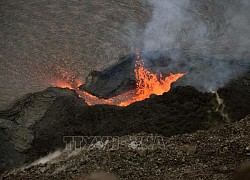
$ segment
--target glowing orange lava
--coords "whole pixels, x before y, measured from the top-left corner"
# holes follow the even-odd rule
[[[56,87],[64,88],[68,88],[73,90],[74,89],[71,84],[66,82],[59,79],[55,79],[57,80],[54,80],[54,84],[52,84]]]
[[[120,103],[119,105],[122,106],[126,106],[132,103],[143,100],[150,97],[151,94],[161,95],[165,92],[169,91],[171,87],[171,84],[176,81],[184,75],[183,73],[175,74],[171,74],[170,72],[170,76],[163,78],[163,75],[160,73],[159,75],[155,74],[152,73],[143,66],[143,62],[139,57],[136,62],[134,73],[137,80],[136,86],[136,92],[135,96],[128,100]]]
[[[77,88],[73,88],[75,87],[69,84],[71,83],[66,83],[58,81],[55,86],[59,87],[73,89],[84,99],[88,105],[105,104],[115,105],[120,106],[127,106],[135,102],[145,100],[143,99],[149,98],[151,94],[161,95],[165,92],[169,91],[171,87],[171,84],[176,81],[183,76],[184,76],[184,73],[175,74],[171,74],[167,77],[163,77],[163,74],[156,74],[152,73],[144,67],[143,61],[141,60],[140,55],[141,54],[137,53],[137,58],[134,71],[136,80],[137,81],[136,85],[136,89],[134,90],[129,91],[117,96],[107,99],[100,99],[97,97],[88,93],[88,92],[80,90]],[[77,82],[78,86],[81,83]]]

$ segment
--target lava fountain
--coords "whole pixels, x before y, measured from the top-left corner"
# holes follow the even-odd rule
[[[72,82],[68,83],[66,83],[62,81],[60,83],[56,83],[58,87],[74,89],[79,95],[81,97],[85,100],[88,105],[105,104],[115,105],[120,106],[127,106],[135,102],[145,100],[143,99],[149,98],[151,94],[161,95],[165,92],[169,91],[171,87],[171,84],[176,81],[180,78],[185,75],[185,73],[171,74],[164,78],[162,73],[158,74],[151,73],[149,70],[144,67],[144,65],[143,61],[140,57],[140,53],[137,53],[137,59],[136,59],[134,72],[136,80],[136,88],[134,89],[114,97],[107,99],[101,99],[85,91],[81,90],[79,90],[79,86],[75,86],[75,84],[80,85],[80,82],[77,81],[72,84]]]

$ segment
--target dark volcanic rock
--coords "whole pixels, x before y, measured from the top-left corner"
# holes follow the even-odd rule
[[[1,154],[2,170],[8,168],[18,166],[17,162],[21,164],[28,162],[64,146],[63,136],[93,136],[97,135],[104,136],[119,136],[134,133],[146,132],[168,136],[190,132],[193,132],[199,129],[207,129],[223,122],[220,114],[216,111],[217,103],[214,95],[210,93],[203,93],[198,91],[192,87],[177,87],[166,93],[161,96],[156,96],[133,104],[127,107],[119,107],[107,105],[86,106],[85,102],[73,91],[66,89],[50,88],[44,91],[26,96],[10,108],[5,111],[0,111],[1,124],[0,122],[1,144],[0,150]]]
[[[108,172],[113,174],[121,180],[199,180],[233,180],[237,173],[235,180],[249,180],[250,164],[247,164],[240,168],[242,163],[246,161],[250,162],[250,157],[246,155],[245,147],[249,146],[250,126],[250,115],[243,120],[235,123],[222,125],[208,130],[204,130],[189,134],[178,135],[170,137],[156,136],[152,134],[134,134],[117,138],[113,141],[108,142],[108,147],[117,146],[117,142],[124,142],[117,149],[111,150],[108,148],[96,149],[92,150],[84,149],[80,151],[63,151],[60,156],[45,164],[36,165],[17,172],[4,175],[3,180],[10,180],[37,179],[37,177],[42,180],[64,180],[75,179],[85,179],[88,174],[96,172]],[[146,149],[131,149],[128,145],[134,140],[142,141],[143,147],[147,148],[145,153],[141,156],[141,152]],[[161,140],[162,144],[158,145],[154,139]]]
[[[61,124],[62,119],[74,119],[77,115],[77,110],[82,108],[86,105],[83,99],[79,98],[75,92],[68,89],[52,88],[48,88],[47,90],[37,93],[27,95],[21,99],[16,103],[4,111],[0,111],[0,172],[6,169],[18,166],[39,156],[50,151],[59,146],[56,141],[53,144],[53,137],[50,137],[50,133],[61,135],[59,133],[52,130],[48,131],[43,131],[43,127],[37,128],[38,125],[46,124],[45,127],[55,123],[63,126],[67,126],[67,124]],[[48,141],[46,144],[42,144],[38,147],[36,143],[41,136]]]
[[[228,114],[231,120],[233,121],[237,121],[249,114],[250,110],[250,70],[249,72],[233,81],[232,81],[227,85],[223,88],[219,89],[218,92],[221,97],[224,101],[225,106],[225,110]]]
[[[84,85],[80,86],[80,89],[84,90],[98,97],[103,98],[108,98],[122,93],[135,88],[135,84],[134,69],[136,57],[135,55],[131,55],[122,59],[121,62],[115,65],[108,68],[101,72],[96,71],[92,71],[88,76],[86,79],[86,83]]]
[[[204,92],[210,92],[218,90],[218,93],[224,102],[225,106],[224,110],[231,120],[232,121],[237,121],[243,118],[250,113],[250,71],[246,71],[249,69],[249,60],[218,59],[213,57],[208,57],[200,55],[183,52],[175,50],[170,51],[157,51],[145,53],[142,53],[141,56],[145,63],[146,68],[155,73],[161,72],[166,76],[170,73],[181,73],[185,72],[185,75],[176,82],[172,84],[172,87],[183,86],[188,86],[190,85]],[[121,62],[101,72],[91,72],[87,79],[87,83],[81,86],[80,89],[84,89],[90,93],[102,98],[107,98],[118,95],[128,90],[135,88],[134,63],[135,65],[136,55],[132,55],[122,59]]]
[[[90,107],[83,111],[80,118],[84,121],[88,120],[93,123],[88,123],[89,126],[79,129],[79,134],[85,133],[95,135],[119,135],[117,136],[133,133],[142,132],[146,132],[160,134],[167,136],[182,133],[191,132],[201,128],[208,128],[216,124],[220,121],[220,115],[215,112],[217,104],[213,94],[207,93],[203,94],[192,87],[178,87],[161,96],[157,96],[153,98],[147,99],[141,102],[137,102],[125,108],[101,105]]]

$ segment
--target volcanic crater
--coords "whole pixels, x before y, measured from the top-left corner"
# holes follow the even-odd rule
[[[112,173],[123,179],[210,179],[231,179],[237,167],[245,160],[249,160],[250,85],[249,48],[250,28],[248,19],[250,6],[247,0],[224,0],[218,1],[196,0],[190,1],[188,8],[171,4],[168,0],[160,1],[134,0],[51,1],[47,0],[41,1],[24,0],[22,1],[0,2],[1,15],[0,20],[1,25],[0,34],[1,43],[0,68],[1,92],[0,105],[5,104],[0,111],[0,173],[3,179],[73,179],[99,170]],[[115,151],[87,151],[64,153],[66,144],[63,137],[70,136],[109,136],[126,139],[133,135],[137,136],[158,135],[166,140],[169,149],[162,151],[158,149],[150,153],[148,149],[141,151],[127,151],[125,147]],[[33,163],[38,159],[59,150],[60,154],[56,158],[39,164]],[[157,48],[151,48],[151,37],[156,39],[153,44]],[[161,19],[160,13],[162,9],[166,14]],[[175,20],[182,18],[178,25]]]

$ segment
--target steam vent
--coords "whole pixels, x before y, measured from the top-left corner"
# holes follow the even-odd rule
[[[154,180],[250,180],[250,0],[129,0],[87,0],[81,1],[71,0],[15,1],[1,0],[0,5],[0,169],[0,179],[7,180]]]

